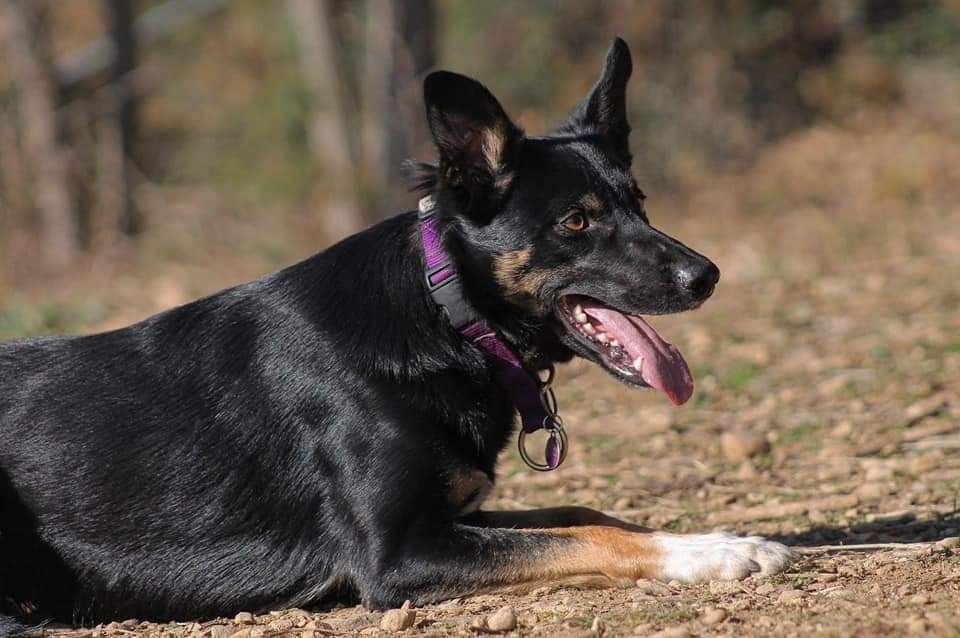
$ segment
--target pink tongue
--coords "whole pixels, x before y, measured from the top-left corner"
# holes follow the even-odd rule
[[[693,379],[687,364],[676,347],[662,339],[652,327],[639,317],[625,315],[608,307],[582,304],[583,311],[601,323],[603,330],[621,343],[634,361],[638,356],[643,358],[641,377],[648,385],[662,391],[677,405],[681,405],[689,399],[693,392]]]

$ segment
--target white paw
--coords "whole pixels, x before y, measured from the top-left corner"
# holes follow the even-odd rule
[[[792,561],[791,551],[785,545],[756,536],[740,537],[727,533],[720,532],[711,534],[685,535],[659,533],[654,536],[662,554],[659,579],[664,581],[675,580],[690,583],[718,580],[739,580],[755,573],[766,576],[783,571]]]

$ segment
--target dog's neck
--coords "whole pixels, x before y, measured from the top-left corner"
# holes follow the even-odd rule
[[[423,251],[426,285],[434,302],[443,310],[452,327],[460,333],[462,337],[484,353],[497,382],[510,397],[520,416],[523,430],[520,448],[522,456],[530,467],[540,470],[552,470],[559,466],[565,454],[566,440],[561,421],[556,413],[556,403],[549,386],[554,374],[550,364],[549,380],[545,384],[525,366],[523,361],[494,325],[481,315],[464,293],[457,267],[443,246],[440,222],[431,197],[424,197],[419,204],[418,219]],[[524,435],[544,428],[550,433],[545,464],[534,461],[527,455],[523,442]]]

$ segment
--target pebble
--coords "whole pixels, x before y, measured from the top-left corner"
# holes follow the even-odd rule
[[[853,590],[846,588],[842,588],[838,589],[832,590],[826,593],[826,597],[844,600],[852,600],[856,599],[856,594]]]
[[[385,612],[379,624],[380,628],[385,631],[395,632],[402,631],[412,626],[416,620],[416,611],[410,608],[410,600],[404,602],[403,606],[398,609],[393,609]]]
[[[760,585],[756,588],[755,593],[766,596],[771,594],[776,590],[776,586],[768,582],[767,582]]]
[[[741,592],[743,587],[739,582],[733,581],[711,581],[708,586],[711,593],[715,595],[726,594]]]
[[[936,547],[942,550],[955,549],[960,547],[960,537],[949,537],[941,540],[936,543]]]
[[[770,448],[766,438],[758,434],[745,432],[725,432],[721,435],[720,444],[723,455],[726,460],[733,463],[739,463],[759,454],[767,452]]]
[[[487,629],[492,632],[503,632],[510,631],[516,628],[517,622],[515,611],[512,606],[504,606],[491,615],[487,617],[486,622]]]
[[[691,634],[689,630],[683,627],[670,627],[650,635],[650,638],[690,638]]]
[[[862,499],[871,500],[876,500],[881,499],[890,494],[890,489],[888,484],[881,482],[869,482],[861,485],[856,489],[855,494]]]
[[[921,593],[912,596],[908,599],[909,603],[913,605],[921,606],[929,604],[931,601],[930,597],[926,594]]]
[[[254,624],[255,620],[253,614],[249,612],[239,612],[234,618],[234,623],[240,625],[250,625]]]
[[[227,638],[235,632],[235,628],[225,625],[214,625],[206,628],[206,635],[210,638]]]
[[[911,617],[906,622],[906,628],[908,633],[914,635],[927,635],[927,625],[925,619],[918,617]]]
[[[781,592],[777,599],[777,603],[788,603],[795,604],[800,602],[804,596],[804,592],[797,589],[788,589]]]
[[[658,581],[641,579],[636,581],[637,589],[643,593],[655,596],[664,596],[671,595],[672,591],[665,585]]]
[[[721,608],[707,607],[701,616],[701,621],[708,626],[712,626],[722,623],[727,617],[727,611]]]
[[[735,475],[736,479],[744,481],[752,480],[758,478],[759,474],[754,465],[748,460],[741,463]]]
[[[591,633],[596,636],[603,636],[606,630],[605,624],[603,622],[599,617],[595,617],[592,623],[591,628]]]

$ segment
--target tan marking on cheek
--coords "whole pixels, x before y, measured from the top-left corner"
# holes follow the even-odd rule
[[[533,250],[528,248],[501,254],[494,258],[494,276],[507,298],[532,308],[536,307],[538,298],[543,287],[549,278],[556,271],[537,269],[527,269]]]
[[[494,276],[499,285],[509,294],[519,290],[518,285],[518,281],[520,278],[520,271],[528,264],[532,254],[532,249],[527,248],[519,250],[502,253],[494,257]]]

